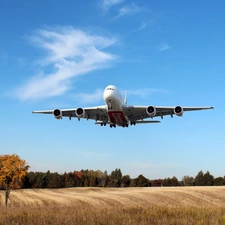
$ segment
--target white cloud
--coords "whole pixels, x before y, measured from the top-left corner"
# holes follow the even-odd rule
[[[125,0],[101,0],[99,3],[99,4],[102,9],[107,11],[108,10],[112,7],[123,2]]]
[[[165,51],[171,48],[172,47],[165,43],[161,45],[159,50],[161,51]]]
[[[114,19],[118,19],[119,18],[127,15],[131,15],[141,12],[141,8],[140,8],[136,5],[133,3],[128,6],[125,6],[119,9],[119,13],[118,14]]]
[[[97,89],[99,90],[97,90],[93,93],[90,94],[86,93],[81,93],[77,95],[76,94],[76,98],[79,98],[80,101],[86,103],[95,103],[101,100],[102,100],[103,96],[103,90]]]
[[[140,31],[146,28],[147,24],[147,22],[141,22],[141,24],[138,30]]]
[[[61,95],[71,88],[72,84],[72,78],[85,74],[94,70],[101,69],[109,65],[109,63],[115,60],[116,56],[102,50],[116,43],[116,39],[112,37],[112,38],[89,34],[81,30],[75,29],[71,27],[61,27],[54,30],[47,29],[43,30],[39,30],[31,37],[31,41],[43,49],[48,53],[47,57],[40,60],[38,62],[42,69],[42,72],[37,75],[32,77],[21,87],[14,91],[14,96],[22,100],[37,99]],[[43,70],[51,68],[52,73],[48,73]]]

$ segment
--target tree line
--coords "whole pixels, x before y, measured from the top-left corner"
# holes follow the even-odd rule
[[[212,186],[225,185],[225,177],[218,177],[214,178],[208,170],[205,174],[201,171],[194,177],[186,175],[179,181],[175,176],[162,179],[151,180],[145,177],[141,174],[136,178],[132,178],[128,175],[123,175],[120,169],[118,168],[111,172],[109,175],[107,171],[103,172],[99,170],[96,171],[92,170],[84,170],[71,172],[60,174],[56,172],[28,172],[29,167],[25,160],[20,159],[20,157],[14,154],[12,155],[4,155],[0,156],[0,188],[9,191],[16,188],[57,188],[80,187],[149,187],[172,186]]]
[[[26,188],[58,188],[81,187],[149,187],[172,186],[212,186],[225,185],[225,177],[219,177],[215,178],[208,170],[205,174],[201,171],[194,177],[188,176],[184,176],[180,182],[174,175],[172,178],[158,179],[152,180],[148,179],[141,174],[136,178],[132,178],[128,175],[122,175],[121,170],[117,168],[108,175],[107,171],[103,172],[99,170],[96,171],[92,170],[85,170],[77,171],[61,174],[55,172],[53,173],[49,171],[45,172],[28,172],[29,166],[26,161],[21,159],[18,155],[12,154],[14,155],[0,155],[0,189],[5,189],[5,207],[7,204],[10,192],[11,189]]]
[[[212,186],[225,185],[225,177],[219,177],[215,178],[208,170],[205,174],[201,171],[194,177],[185,175],[180,182],[174,175],[172,178],[159,179],[151,180],[145,177],[141,174],[136,178],[132,178],[128,175],[122,175],[121,170],[117,168],[108,175],[107,171],[103,172],[99,170],[96,171],[92,170],[85,170],[77,171],[61,174],[55,172],[53,173],[49,171],[45,172],[28,172],[24,178],[22,188],[58,188],[81,187],[156,187],[165,186],[163,187],[172,186]]]

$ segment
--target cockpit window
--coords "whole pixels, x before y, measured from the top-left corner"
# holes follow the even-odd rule
[[[105,90],[113,90],[114,92],[114,89],[112,88],[108,88]]]

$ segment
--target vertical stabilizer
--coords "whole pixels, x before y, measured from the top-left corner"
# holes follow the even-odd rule
[[[125,95],[124,104],[127,106],[128,95],[128,91],[126,89]]]

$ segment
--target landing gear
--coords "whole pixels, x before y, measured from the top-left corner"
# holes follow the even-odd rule
[[[102,122],[104,123],[101,123],[101,126],[106,126],[106,122]]]
[[[112,110],[112,100],[108,100],[108,110]]]
[[[130,122],[130,125],[136,125],[136,122]]]
[[[114,124],[110,124],[110,128],[114,127],[115,129],[116,127],[116,125]]]
[[[122,127],[128,127],[130,125],[127,124],[123,124]]]

